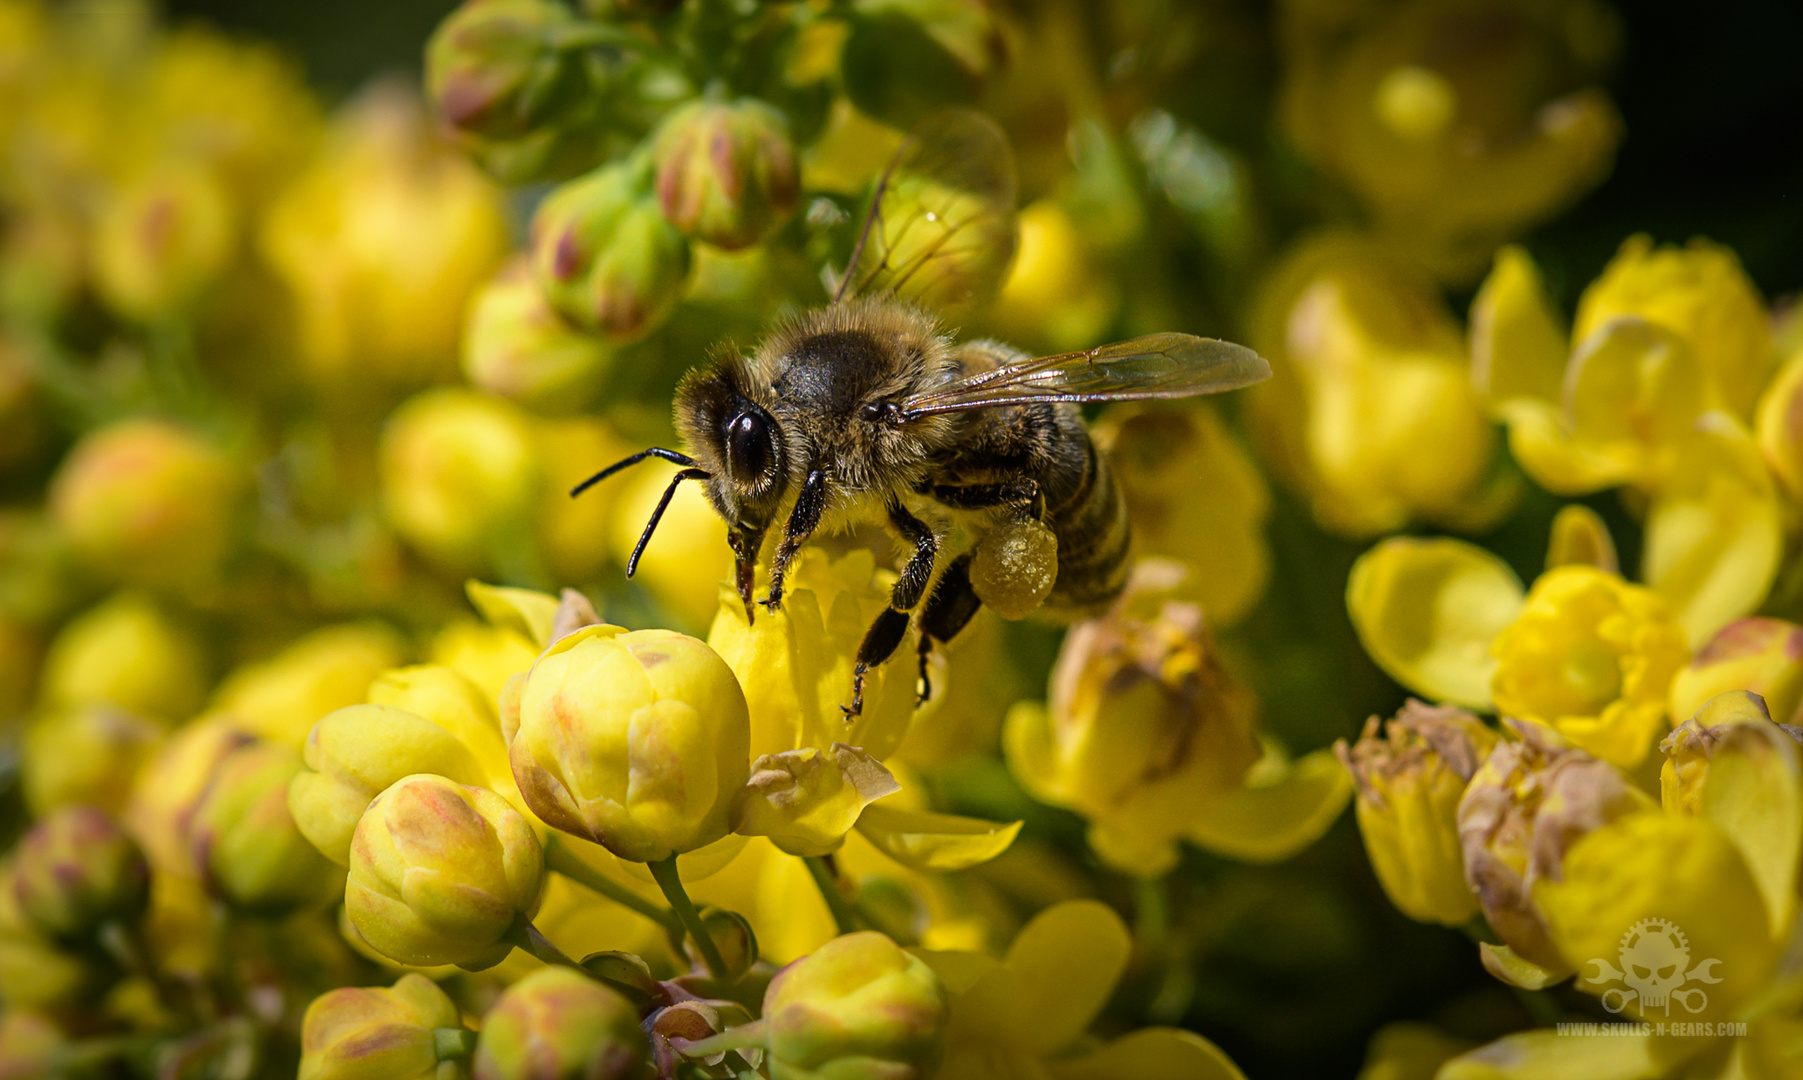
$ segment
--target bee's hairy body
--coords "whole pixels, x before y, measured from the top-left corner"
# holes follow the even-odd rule
[[[808,312],[778,327],[750,357],[727,356],[711,371],[686,381],[676,402],[677,423],[697,463],[717,479],[706,484],[714,507],[752,543],[759,543],[773,521],[792,513],[811,472],[823,472],[826,480],[816,530],[836,531],[901,509],[942,536],[951,521],[961,521],[974,536],[1008,515],[1035,515],[1058,537],[1058,575],[1046,605],[1055,612],[1076,614],[1102,607],[1118,595],[1124,582],[1129,533],[1124,501],[1075,404],[1027,403],[895,421],[889,407],[916,394],[1025,356],[995,341],[954,344],[931,316],[897,301],[869,299]],[[718,433],[747,402],[771,419],[781,471],[769,486],[783,490],[775,499],[744,498],[748,486],[735,479],[731,450]]]

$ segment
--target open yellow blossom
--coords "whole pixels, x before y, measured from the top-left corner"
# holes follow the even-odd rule
[[[1409,268],[1358,239],[1330,234],[1303,243],[1285,259],[1262,288],[1253,317],[1254,343],[1277,375],[1247,394],[1256,430],[1275,469],[1306,496],[1319,522],[1338,533],[1369,537],[1419,519],[1461,527],[1480,527],[1509,509],[1511,493],[1493,479],[1494,432],[1469,384],[1459,330],[1431,285]]]
[[[1499,663],[1492,681],[1496,708],[1503,715],[1547,725],[1578,746],[1625,769],[1637,766],[1665,728],[1667,696],[1673,678],[1689,657],[1682,630],[1672,620],[1663,602],[1649,591],[1592,567],[1570,566],[1552,569],[1535,582],[1517,619],[1497,637],[1491,648]]]
[[[1724,341],[1741,338],[1747,303],[1758,304],[1750,288],[1721,273],[1664,275],[1636,268],[1646,246],[1632,241],[1580,304],[1580,324],[1569,346],[1536,267],[1520,249],[1504,248],[1472,307],[1472,375],[1492,414],[1507,422],[1513,455],[1537,484],[1569,496],[1625,485],[1645,496],[1646,539],[1640,576],[1670,601],[1693,641],[1703,640],[1733,618],[1750,613],[1764,597],[1777,571],[1783,539],[1776,485],[1745,422],[1749,377],[1762,384],[1769,361],[1758,360],[1756,377],[1724,372],[1724,350],[1739,357],[1749,346]],[[1718,308],[1741,313],[1716,318]]]
[[[1021,702],[1009,713],[1004,740],[1011,771],[1040,800],[1075,809],[1090,820],[1089,841],[1103,861],[1122,871],[1150,878],[1164,875],[1176,862],[1181,838],[1235,857],[1264,861],[1282,859],[1316,839],[1345,806],[1351,783],[1327,750],[1292,765],[1259,741],[1253,727],[1254,701],[1224,668],[1194,604],[1153,600],[1144,615],[1122,611],[1071,628],[1053,672],[1048,705]]]

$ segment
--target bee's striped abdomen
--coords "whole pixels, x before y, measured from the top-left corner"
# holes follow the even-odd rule
[[[1106,460],[1079,422],[1075,433],[1086,445],[1082,479],[1059,504],[1047,506],[1048,523],[1058,540],[1058,575],[1046,603],[1049,607],[1082,613],[1111,603],[1124,589],[1131,532],[1125,501]]]

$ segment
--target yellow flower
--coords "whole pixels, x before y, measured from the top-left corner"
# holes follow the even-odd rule
[[[402,644],[397,634],[385,624],[369,622],[322,627],[309,633],[269,659],[246,664],[229,674],[215,693],[211,711],[229,715],[248,731],[299,750],[317,720],[338,708],[362,702],[372,683],[381,673],[402,663]]]
[[[1382,739],[1377,718],[1372,716],[1357,744],[1337,743],[1334,751],[1356,781],[1356,815],[1371,863],[1386,893],[1398,908],[1415,920],[1460,927],[1478,911],[1478,904],[1465,882],[1463,853],[1457,831],[1457,809],[1466,785],[1494,747],[1498,736],[1471,715],[1453,707],[1431,707],[1413,699],[1387,725]]]
[[[187,163],[152,168],[109,198],[97,224],[94,246],[94,270],[100,292],[111,307],[129,317],[145,321],[172,315],[188,305],[225,269],[237,250],[239,225],[228,193],[210,169]]]
[[[823,752],[811,747],[762,756],[752,763],[750,775],[737,803],[734,831],[746,836],[767,836],[781,851],[800,856],[826,855],[838,849],[867,806],[875,800],[900,789],[893,775],[872,757],[858,748],[837,742]]]
[[[748,776],[748,721],[744,696],[726,663],[701,641],[665,630],[627,632],[617,626],[587,626],[552,643],[534,666],[522,690],[517,729],[507,733],[514,775],[532,812],[551,825],[603,845],[620,857],[639,862],[659,862],[714,842],[729,832],[733,800]]]
[[[49,505],[51,518],[83,559],[109,578],[135,584],[178,589],[212,582],[235,537],[240,494],[247,484],[241,468],[208,440],[183,426],[161,420],[133,419],[102,427],[86,435],[62,462],[51,482]]]
[[[392,988],[339,988],[321,995],[308,1006],[302,1023],[300,1080],[454,1080],[468,1070],[442,1051],[459,1049],[468,1054],[465,1031],[457,1005],[431,980],[412,973],[401,976]]]
[[[1548,983],[1570,968],[1550,939],[1544,916],[1536,904],[1538,882],[1559,876],[1561,861],[1575,840],[1613,820],[1651,807],[1653,803],[1614,766],[1570,745],[1541,727],[1516,723],[1513,728],[1520,740],[1500,742],[1470,780],[1457,810],[1458,837],[1463,848],[1467,883],[1477,896],[1489,924],[1505,944],[1508,953],[1485,946],[1481,954],[1486,968],[1508,982],[1519,961],[1540,970],[1530,972]]]
[[[1275,469],[1307,497],[1318,521],[1334,531],[1360,537],[1394,530],[1415,519],[1477,529],[1507,512],[1513,495],[1492,479],[1495,436],[1470,385],[1460,331],[1430,283],[1360,240],[1329,234],[1304,243],[1286,258],[1262,289],[1253,317],[1254,341],[1276,374],[1248,395],[1256,430]]]
[[[468,749],[493,782],[486,785],[506,795],[504,785],[511,785],[511,768],[507,755],[505,739],[496,709],[498,695],[487,694],[466,676],[443,664],[425,664],[386,671],[369,686],[368,703],[404,710],[424,718],[450,734]]]
[[[549,306],[526,260],[516,256],[473,296],[461,343],[462,372],[475,387],[541,409],[566,411],[570,400],[589,400],[613,359],[614,351],[601,337],[576,330]]]
[[[1280,102],[1282,126],[1308,157],[1349,186],[1376,218],[1380,235],[1447,276],[1457,278],[1476,270],[1500,240],[1557,212],[1606,176],[1621,135],[1621,120],[1597,82],[1618,36],[1612,11],[1595,2],[1548,8],[1518,1],[1474,7],[1444,0],[1421,0],[1395,5],[1318,5],[1297,0],[1282,5],[1281,42],[1286,59]],[[1522,77],[1526,71],[1557,70],[1565,75],[1558,81]]]
[[[528,821],[501,797],[485,789],[461,785],[441,777],[422,774],[404,778],[378,796],[365,812],[354,835],[344,901],[350,918],[365,941],[385,956],[407,965],[457,964],[477,971],[503,960],[512,947],[507,938],[538,905],[544,876],[541,848]]]
[[[161,725],[105,705],[87,705],[41,715],[25,729],[20,748],[20,779],[26,803],[36,817],[65,806],[90,805],[115,814],[123,809],[136,771],[154,751],[166,732]]]
[[[1669,715],[1675,725],[1690,720],[1715,696],[1730,691],[1748,691],[1760,696],[1774,718],[1790,723],[1803,701],[1803,626],[1775,618],[1747,617],[1731,623],[1721,629],[1674,678],[1671,686]]]
[[[510,401],[460,388],[440,388],[417,395],[399,407],[385,424],[380,447],[382,497],[386,518],[402,537],[434,562],[457,574],[506,565],[511,550],[532,549],[532,518],[542,486],[541,465],[528,417]]]
[[[211,771],[204,793],[193,803],[192,814],[182,825],[183,838],[209,891],[238,910],[265,915],[283,915],[304,907],[321,906],[339,891],[340,876],[298,829],[288,806],[288,784],[303,769],[299,754],[289,747],[266,742],[254,742],[229,750]]]
[[[52,642],[40,675],[40,699],[51,708],[107,705],[164,723],[185,721],[201,705],[207,680],[207,657],[192,631],[169,616],[155,602],[140,594],[120,593],[70,621]]]
[[[206,796],[222,763],[239,749],[257,744],[256,737],[222,716],[213,716],[193,722],[175,732],[137,774],[128,803],[128,809],[121,819],[145,850],[157,875],[195,879],[200,876],[186,830],[200,801]]]
[[[1349,780],[1325,750],[1292,768],[1273,755],[1265,765],[1253,726],[1254,701],[1224,668],[1194,604],[1156,599],[1141,602],[1152,614],[1136,615],[1125,610],[1077,625],[1068,632],[1052,675],[1049,706],[1020,702],[1008,716],[1004,740],[1010,767],[1025,788],[1042,801],[1075,809],[1090,820],[1089,843],[1110,866],[1144,877],[1160,877],[1177,862],[1177,841],[1185,838],[1226,854],[1262,861],[1283,858],[1313,841],[1339,813],[1350,793]]]
[[[305,372],[324,388],[346,391],[371,385],[412,385],[453,372],[465,299],[497,266],[506,249],[506,228],[499,195],[465,159],[433,140],[418,101],[390,84],[357,98],[337,119],[333,133],[314,164],[279,196],[263,224],[259,244],[265,258],[298,304],[299,351]]]
[[[837,741],[858,747],[879,761],[889,757],[905,736],[916,706],[915,672],[904,645],[897,660],[877,667],[866,677],[863,713],[848,724],[840,706],[850,700],[853,661],[859,644],[874,617],[888,605],[889,574],[876,572],[874,555],[860,548],[834,561],[823,550],[804,548],[791,570],[780,612],[760,615],[748,626],[740,597],[724,586],[716,587],[717,612],[707,641],[737,674],[751,715],[751,752],[758,757],[810,746],[823,751]]]
[[[1084,1034],[1111,995],[1127,965],[1132,941],[1118,914],[1095,900],[1062,902],[1040,913],[1019,932],[1002,960],[967,952],[923,952],[921,957],[937,972],[949,995],[950,1013],[946,1053],[938,1080],[1006,1080],[1030,1070],[1051,1080],[1241,1080],[1242,1074],[1224,1054],[1201,1036],[1171,1028],[1146,1028],[1096,1047]]]
[[[1531,890],[1552,942],[1568,967],[1581,971],[1576,986],[1601,998],[1605,1008],[1653,1022],[1734,1020],[1748,1024],[1744,1035],[1710,1037],[1707,1031],[1672,1036],[1655,1031],[1580,1042],[1546,1029],[1512,1035],[1454,1060],[1438,1075],[1444,1080],[1513,1080],[1565,1074],[1576,1064],[1588,1075],[1659,1077],[1691,1076],[1793,1075],[1799,1062],[1794,1035],[1795,984],[1782,959],[1794,934],[1799,843],[1803,838],[1803,766],[1795,738],[1770,722],[1756,697],[1731,693],[1705,706],[1706,720],[1687,724],[1667,740],[1668,775],[1691,773],[1686,790],[1662,810],[1649,808],[1626,814],[1576,839],[1558,859],[1558,874],[1542,876]]]
[[[1238,621],[1262,596],[1270,572],[1270,555],[1263,532],[1270,509],[1270,493],[1253,460],[1208,405],[1134,404],[1112,407],[1096,426],[1095,436],[1108,458],[1127,504],[1137,554],[1184,560],[1191,570],[1176,595],[1197,602],[1215,626],[1224,628]]]
[[[1693,336],[1710,328],[1709,319],[1677,318],[1650,301],[1640,308],[1629,285],[1607,287],[1581,309],[1580,332],[1570,349],[1532,261],[1519,249],[1504,249],[1472,307],[1473,378],[1492,413],[1507,422],[1513,456],[1543,488],[1570,496],[1628,484],[1646,496],[1642,579],[1672,603],[1692,640],[1702,641],[1733,618],[1749,613],[1762,601],[1776,573],[1782,545],[1782,523],[1775,485],[1747,428],[1719,373],[1702,357],[1721,343]],[[1623,258],[1637,259],[1632,241]],[[1673,299],[1674,310],[1693,306]]]
[[[482,624],[473,619],[457,619],[450,622],[434,636],[429,651],[429,660],[456,670],[480,689],[486,700],[498,700],[509,678],[530,668],[539,650],[530,637],[515,630]]]
[[[1756,402],[1774,368],[1776,356],[1766,306],[1732,250],[1699,238],[1684,248],[1656,247],[1649,236],[1641,233],[1626,240],[1617,255],[1581,296],[1572,337],[1582,342],[1612,319],[1631,315],[1669,329],[1691,345],[1703,369],[1727,405],[1742,419],[1751,419]]]
[[[1639,764],[1665,727],[1668,694],[1673,677],[1689,657],[1682,630],[1673,622],[1662,601],[1648,590],[1591,567],[1573,565],[1550,570],[1535,582],[1518,617],[1491,644],[1498,663],[1492,682],[1496,708],[1503,715],[1547,725],[1578,746],[1611,763],[1630,769]]]
[[[1391,675],[1416,693],[1547,726],[1591,753],[1629,769],[1640,763],[1663,729],[1669,687],[1689,655],[1683,631],[1658,595],[1595,566],[1579,563],[1553,567],[1540,577],[1525,597],[1512,570],[1493,554],[1462,541],[1393,538],[1376,545],[1355,563],[1348,586],[1347,607],[1366,651]]]
[[[631,1080],[645,1073],[650,1049],[639,1025],[639,1013],[617,992],[584,973],[556,966],[541,968],[507,988],[484,1017],[474,1063],[476,1075],[483,1080],[542,1080],[581,1077],[597,1080]]]
[[[1803,405],[1798,399],[1803,393],[1803,351],[1790,357],[1774,377],[1760,399],[1756,414],[1756,438],[1767,464],[1793,505],[1803,500]]]

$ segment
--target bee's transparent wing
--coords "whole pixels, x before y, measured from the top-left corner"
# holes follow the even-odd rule
[[[942,413],[1035,402],[1094,402],[1183,397],[1232,390],[1269,378],[1269,364],[1249,348],[1220,340],[1164,332],[1092,349],[1024,360],[974,374],[941,387],[911,396],[899,404],[903,420]]]
[[[1006,136],[993,120],[971,110],[946,110],[928,119],[907,138],[873,190],[871,205],[834,302],[856,297],[891,296],[941,308],[994,294],[1011,263],[1017,240],[1015,173]]]

